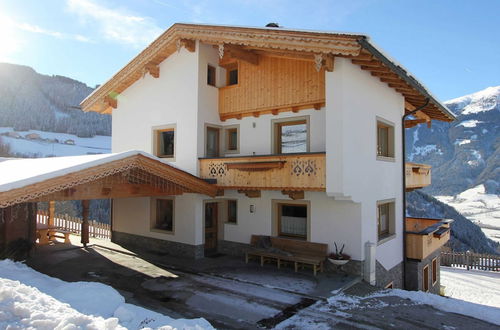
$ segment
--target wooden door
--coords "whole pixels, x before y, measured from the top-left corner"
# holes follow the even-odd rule
[[[205,204],[205,255],[215,253],[217,249],[217,233],[218,211],[218,202],[210,202]]]

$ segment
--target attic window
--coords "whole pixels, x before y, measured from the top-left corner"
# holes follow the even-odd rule
[[[207,84],[212,86],[216,86],[216,68],[210,65],[208,65],[207,70]]]
[[[238,83],[238,68],[233,68],[235,69],[229,69],[228,72],[227,76],[228,86],[233,85],[237,85]]]

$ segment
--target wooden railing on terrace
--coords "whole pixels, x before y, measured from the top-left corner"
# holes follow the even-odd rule
[[[425,218],[415,218],[407,217],[405,224],[406,246],[406,258],[422,260],[443,246],[450,239],[450,224],[452,220],[433,219]]]
[[[405,164],[406,170],[405,169],[406,181],[406,189],[410,190],[422,188],[431,185],[431,166],[426,164],[407,163]]]
[[[441,265],[444,266],[462,267],[468,270],[473,269],[493,271],[500,272],[500,255],[481,254],[469,252],[444,252],[444,250],[441,254]]]
[[[56,213],[54,217],[54,222],[53,226],[72,232],[78,235],[81,235],[81,229],[82,219],[77,217],[73,217],[66,214],[62,215]],[[90,237],[98,238],[111,239],[111,226],[107,224],[93,220],[89,220],[89,233]],[[48,211],[38,210],[37,213],[37,223],[48,225]]]
[[[218,186],[230,189],[240,189],[247,190],[251,189],[262,190],[310,190],[321,191],[326,188],[325,177],[326,168],[325,159],[325,153],[304,153],[302,154],[288,154],[257,156],[236,157],[220,158],[206,158],[200,159],[200,177],[207,179],[216,179]]]

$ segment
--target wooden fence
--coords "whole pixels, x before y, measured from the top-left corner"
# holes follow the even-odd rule
[[[65,215],[55,214],[54,219],[54,226],[74,233],[80,235],[81,233],[81,229],[82,219],[77,217],[73,217],[66,214]],[[111,239],[111,225],[103,223],[93,220],[89,220],[89,233],[90,237],[98,238]],[[37,223],[47,224],[48,220],[48,211],[38,210],[37,215]]]
[[[441,266],[447,266],[462,267],[468,269],[466,270],[473,269],[495,271],[500,272],[500,255],[493,255],[473,253],[468,251],[466,252],[441,252]]]

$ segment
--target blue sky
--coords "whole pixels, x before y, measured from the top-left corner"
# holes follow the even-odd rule
[[[388,52],[426,85],[440,100],[446,100],[493,86],[500,85],[500,38],[498,18],[500,11],[500,1],[464,0],[421,0],[417,1],[393,0],[349,0],[341,1],[311,0],[307,1],[263,0],[199,1],[141,0],[0,0],[0,62],[18,63],[31,66],[40,73],[65,75],[94,86],[107,80],[164,30],[176,22],[206,23],[263,26],[269,22],[276,22],[287,28],[358,32],[370,35],[373,42]]]

